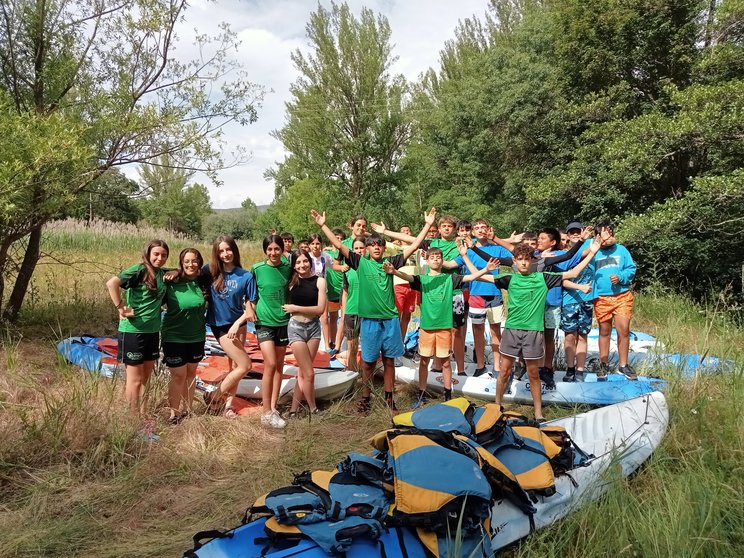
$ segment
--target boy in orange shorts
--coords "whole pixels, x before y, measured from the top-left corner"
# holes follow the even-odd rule
[[[420,360],[419,367],[419,396],[413,407],[415,409],[424,405],[429,400],[426,392],[429,360],[433,357],[441,361],[444,380],[444,400],[451,399],[452,373],[450,358],[453,345],[453,334],[452,295],[455,290],[462,289],[463,283],[476,280],[498,268],[498,261],[491,259],[483,269],[467,275],[443,273],[443,251],[437,247],[430,247],[427,253],[428,275],[411,276],[390,265],[383,265],[383,270],[409,282],[413,290],[420,291],[422,296],[421,309],[419,347]],[[463,258],[466,263],[470,261],[465,253]]]
[[[637,380],[638,376],[628,361],[630,326],[634,296],[631,290],[631,286],[636,274],[636,266],[627,248],[617,243],[614,233],[614,226],[608,222],[596,226],[595,231],[601,242],[601,247],[594,260],[595,267],[593,289],[596,296],[594,303],[594,314],[599,324],[600,334],[599,340],[600,368],[597,381],[606,381],[609,373],[609,354],[610,340],[613,324],[617,332],[617,342],[619,361],[619,372],[631,380]]]

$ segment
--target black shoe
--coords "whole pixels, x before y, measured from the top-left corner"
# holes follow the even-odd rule
[[[452,390],[450,389],[444,389],[444,401],[450,401],[452,397]]]
[[[414,360],[416,355],[415,351],[413,351],[409,349],[410,350],[405,350],[403,357],[412,360]]]
[[[576,382],[576,372],[575,368],[568,368],[563,378],[563,382]]]
[[[545,367],[541,367],[539,370],[539,375],[540,379],[545,385],[546,389],[554,389],[555,387],[554,373],[552,369]]]
[[[389,396],[385,398],[385,402],[389,410],[392,414],[396,414],[399,412],[394,400],[393,396]]]
[[[634,381],[638,380],[638,376],[636,372],[630,364],[624,365],[626,366],[619,367],[618,371],[622,374],[625,375],[628,380]]]
[[[486,373],[487,371],[486,367],[484,365],[484,367],[476,369],[473,374],[473,377],[479,377]]]
[[[610,370],[608,363],[600,362],[599,370],[597,373],[597,381],[607,381]]]

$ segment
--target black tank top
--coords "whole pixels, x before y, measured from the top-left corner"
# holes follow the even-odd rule
[[[289,303],[299,306],[306,307],[316,306],[318,303],[318,297],[317,276],[313,276],[306,278],[299,278],[298,282],[293,288],[289,290]]]

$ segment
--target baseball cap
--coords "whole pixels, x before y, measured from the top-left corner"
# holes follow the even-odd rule
[[[583,229],[584,227],[582,223],[577,221],[576,221],[569,223],[566,227],[566,231],[568,231],[572,229]]]

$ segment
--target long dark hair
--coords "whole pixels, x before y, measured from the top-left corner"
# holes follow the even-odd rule
[[[219,247],[222,242],[227,243],[233,252],[233,265],[236,267],[241,267],[239,249],[233,237],[229,235],[220,235],[215,240],[212,246],[212,254],[209,266],[209,271],[212,278],[212,284],[216,292],[221,292],[224,287],[224,265],[219,256]]]
[[[312,263],[313,261],[308,251],[297,249],[290,254],[290,261],[292,272],[288,285],[288,289],[292,289],[299,283],[300,277],[295,269],[295,265],[298,259],[303,256],[306,257],[311,267],[311,274],[312,272]]]
[[[284,243],[283,238],[279,235],[275,234],[271,234],[266,236],[263,240],[262,247],[263,245],[263,251],[266,255],[268,247],[272,244],[276,244],[280,247],[283,253],[284,247]]]
[[[149,290],[153,292],[157,291],[157,287],[156,272],[150,261],[150,256],[151,252],[154,247],[163,247],[169,256],[169,247],[165,241],[158,239],[153,239],[144,248],[142,256],[142,262],[144,266],[144,270],[142,278],[142,282],[146,285]]]

